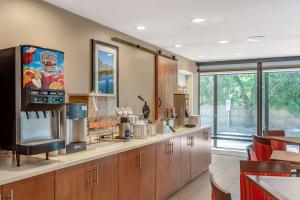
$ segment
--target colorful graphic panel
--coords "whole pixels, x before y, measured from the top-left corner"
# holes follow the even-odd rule
[[[22,46],[21,50],[22,52],[22,59],[23,67],[22,65],[23,73],[23,87],[29,87],[33,89],[52,90],[50,89],[60,90],[64,90],[64,73],[63,69],[64,61],[64,53],[62,52],[29,46]]]

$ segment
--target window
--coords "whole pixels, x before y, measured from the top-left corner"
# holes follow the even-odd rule
[[[252,135],[261,135],[263,130],[285,130],[286,136],[300,136],[300,56],[292,61],[276,62],[270,62],[270,59],[266,59],[266,63],[261,62],[246,64],[250,67],[243,67],[240,60],[236,66],[230,66],[226,60],[223,69],[221,65],[211,70],[213,64],[206,63],[208,67],[200,69],[199,82],[199,112],[202,124],[212,126],[213,130],[213,146],[216,147],[245,150],[247,145],[252,144]]]

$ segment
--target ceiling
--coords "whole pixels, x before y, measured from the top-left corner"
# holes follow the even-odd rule
[[[300,0],[185,0],[83,0],[44,0],[50,3],[97,22],[137,38],[196,61],[206,61],[225,60],[267,57],[296,56],[300,55]],[[257,42],[246,42],[244,39],[251,36],[267,36],[267,39]],[[194,23],[190,20],[196,17],[206,18],[206,21],[202,23]],[[137,25],[142,25],[147,28],[144,30],[136,30]],[[229,40],[230,42],[226,44],[218,44],[219,40]],[[175,44],[182,44],[182,47],[174,47]]]

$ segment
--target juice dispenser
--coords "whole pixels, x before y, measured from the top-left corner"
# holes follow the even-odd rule
[[[65,144],[64,140],[60,139],[61,125],[61,116],[65,99],[64,82],[64,73],[63,69],[64,59],[64,53],[60,51],[29,45],[21,45],[21,46],[0,50],[0,78],[2,97],[0,100],[2,108],[1,116],[2,130],[0,136],[0,149],[12,151],[16,154],[17,165],[20,166],[20,155],[31,155],[45,153],[48,160],[48,153],[63,148]]]

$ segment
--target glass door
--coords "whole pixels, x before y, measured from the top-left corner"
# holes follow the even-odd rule
[[[230,74],[218,75],[217,96],[217,134],[219,138],[217,142],[217,147],[230,148],[245,149],[247,145],[249,145],[253,134],[256,134],[257,118],[257,86],[256,73],[242,73],[240,74]]]

